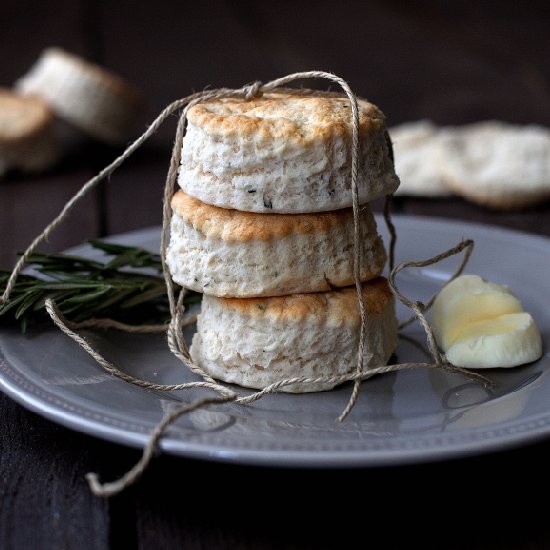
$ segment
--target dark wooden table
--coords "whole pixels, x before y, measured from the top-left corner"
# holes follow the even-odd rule
[[[360,469],[273,469],[202,461],[164,455],[157,456],[141,480],[120,495],[106,500],[92,495],[83,476],[92,470],[105,480],[116,479],[139,459],[141,452],[73,431],[46,420],[0,393],[0,549],[144,549],[409,548],[550,548],[547,500],[550,489],[550,442],[544,441],[510,450],[416,465]],[[379,104],[391,124],[422,118],[453,124],[492,118],[520,123],[550,124],[550,56],[545,2],[516,7],[516,2],[501,2],[498,9],[475,2],[421,2],[418,8],[407,2],[354,2],[336,6],[326,1],[265,4],[215,1],[187,5],[161,0],[151,4],[50,1],[9,0],[3,4],[0,39],[0,85],[8,86],[29,68],[44,47],[56,44],[109,67],[139,86],[147,103],[143,127],[170,101],[208,85],[238,86],[256,79],[267,80],[299,70],[330,70],[349,80],[353,90]],[[52,237],[45,249],[60,250],[90,238],[160,224],[162,195],[176,119],[172,120],[104,185],[97,188]],[[0,267],[11,268],[17,253],[46,225],[83,183],[120,152],[74,134],[62,163],[49,173],[32,176],[11,175],[0,182]],[[402,199],[395,205],[398,212],[463,220],[550,236],[550,204],[508,213],[487,210],[458,198],[432,199]]]

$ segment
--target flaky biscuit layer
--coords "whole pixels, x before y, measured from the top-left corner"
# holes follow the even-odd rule
[[[275,296],[303,292],[316,292],[353,284],[354,221],[352,209],[314,214],[286,215],[262,214],[223,209],[203,203],[185,195],[180,189],[172,200],[173,213],[170,227],[171,233],[167,251],[167,263],[173,280],[184,287],[216,296],[248,297],[255,296]],[[385,245],[377,232],[376,223],[369,207],[361,207],[359,219],[361,254],[360,272],[361,280],[373,279],[382,272],[386,259]]]
[[[340,94],[299,90],[284,90],[264,94],[259,98],[248,100],[231,98],[206,101],[193,106],[188,113],[188,127],[183,141],[181,165],[177,182],[185,192],[205,202],[222,207],[255,212],[295,213],[329,211],[351,206],[351,147],[352,139],[351,110],[349,100]],[[400,183],[394,171],[383,115],[377,107],[365,100],[358,100],[360,123],[359,127],[358,194],[361,204],[395,191]]]
[[[361,323],[359,312],[357,291],[354,287],[324,293],[249,299],[227,299],[205,295],[190,350],[192,359],[214,378],[227,382],[258,389],[287,378],[302,377],[336,376],[353,372],[356,368],[357,349]],[[366,330],[364,368],[386,365],[397,345],[398,338],[393,296],[384,278],[378,278],[363,284],[366,307]],[[331,390],[337,382],[296,383],[281,390],[296,393]]]

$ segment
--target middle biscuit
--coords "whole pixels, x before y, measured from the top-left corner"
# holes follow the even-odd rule
[[[166,259],[172,279],[183,287],[207,294],[222,297],[248,297],[273,296],[324,291],[353,284],[354,221],[352,208],[314,214],[261,214],[221,208],[204,203],[187,195],[180,189],[172,198],[171,205],[173,210]],[[386,253],[383,242],[377,231],[376,221],[369,207],[364,205],[360,207],[359,224],[359,240],[361,248],[360,279],[366,281],[381,274],[386,263]]]

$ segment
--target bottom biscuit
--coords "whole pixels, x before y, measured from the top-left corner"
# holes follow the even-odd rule
[[[263,298],[223,298],[203,295],[202,309],[197,321],[197,328],[190,350],[192,360],[215,379],[245,387],[259,389],[288,378],[303,377],[339,376],[354,372],[357,365],[357,353],[361,324],[357,292],[354,286],[327,292]],[[364,369],[386,365],[398,342],[398,325],[395,313],[395,301],[387,282],[382,276],[363,284],[366,310],[366,328]],[[300,393],[330,390],[337,385],[338,381],[303,382],[281,387],[280,391]]]

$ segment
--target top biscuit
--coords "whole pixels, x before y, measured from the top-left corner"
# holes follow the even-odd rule
[[[188,112],[188,125],[183,144],[179,184],[186,193],[206,203],[226,208],[255,212],[297,213],[318,212],[349,207],[352,203],[351,183],[352,133],[351,105],[347,97],[338,93],[286,89],[268,93],[253,99],[226,98],[210,100],[194,105]],[[360,141],[358,171],[358,191],[361,204],[394,192],[399,184],[393,165],[383,114],[376,106],[359,98],[360,123],[359,128]]]

